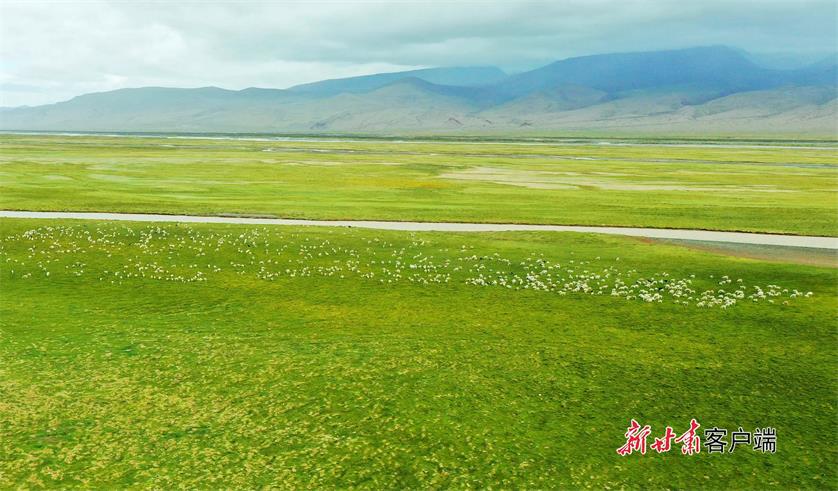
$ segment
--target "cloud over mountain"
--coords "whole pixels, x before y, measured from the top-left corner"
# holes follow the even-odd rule
[[[283,88],[317,80],[437,66],[499,66],[509,72],[541,66],[555,59],[616,51],[639,51],[713,44],[737,45],[754,52],[810,52],[835,51],[836,9],[832,0],[703,0],[699,3],[668,0],[467,1],[331,2],[109,2],[92,0],[81,2],[0,2],[0,106],[57,102],[83,93],[139,86],[195,87],[210,86],[238,89],[254,86]]]

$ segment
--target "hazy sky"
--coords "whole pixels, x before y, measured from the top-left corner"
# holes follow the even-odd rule
[[[833,0],[677,0],[427,1],[227,1],[200,2],[192,1],[0,1],[0,106],[43,104],[63,100],[82,93],[148,85],[192,87],[212,85],[234,89],[253,86],[282,88],[319,79],[442,65],[497,65],[514,71],[566,57],[596,53],[724,44],[759,52],[827,52],[836,50],[837,1]]]

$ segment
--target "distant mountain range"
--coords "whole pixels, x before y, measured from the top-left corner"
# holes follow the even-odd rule
[[[146,87],[82,95],[65,102],[41,106],[0,109],[0,130],[297,133],[412,134],[489,134],[493,133],[554,134],[573,132],[691,134],[798,134],[838,137],[838,65],[834,56],[802,68],[784,70],[762,67],[743,51],[726,47],[704,47],[678,50],[586,56],[562,60],[528,72],[508,75],[496,67],[466,67],[438,68],[320,81],[282,90],[254,88],[234,91],[211,87],[190,89]]]

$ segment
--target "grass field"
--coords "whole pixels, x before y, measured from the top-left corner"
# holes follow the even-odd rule
[[[831,251],[636,239],[565,233],[417,233],[328,228],[0,219],[0,487],[189,488],[623,488],[837,488],[835,426],[838,269]],[[601,144],[596,142],[282,141],[0,134],[0,209],[247,215],[301,218],[497,222],[641,226],[838,235],[838,156],[829,143],[731,145]],[[631,418],[652,427],[649,444],[669,425],[681,434],[693,417],[706,428],[777,428],[777,454],[739,447],[735,453],[682,455],[678,444],[667,454],[617,455]]]
[[[127,224],[5,219],[0,230],[0,487],[312,487],[502,487],[511,488],[596,487],[835,488],[835,361],[838,270],[728,257],[682,247],[624,238],[571,234],[420,234],[342,229],[265,228],[241,226]],[[705,427],[776,427],[777,454],[763,454],[744,447],[725,455],[667,453],[617,456],[630,418],[652,426],[655,437],[669,424],[680,434],[694,417]],[[38,172],[86,180],[94,173],[131,175],[129,158],[83,157],[87,142],[75,154],[55,155]],[[24,183],[38,179],[31,162],[46,156],[27,146],[28,174],[7,181],[16,165],[6,146],[3,202],[54,207],[60,188],[23,199]],[[112,205],[125,187],[105,187],[65,197],[95,207]],[[142,183],[154,173],[153,160],[170,150],[137,148]],[[168,178],[198,168],[189,157]],[[208,194],[196,209],[211,211]]]
[[[67,211],[151,212],[186,214],[246,214],[296,218],[498,222],[668,227],[826,235],[838,235],[838,156],[833,146],[793,146],[781,141],[778,146],[660,145],[550,144],[516,142],[268,141],[13,135],[0,135],[0,209]]]

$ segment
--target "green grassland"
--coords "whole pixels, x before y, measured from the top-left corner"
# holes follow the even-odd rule
[[[294,218],[498,222],[667,227],[825,235],[838,235],[838,157],[834,147],[809,144],[795,147],[783,142],[776,146],[668,145],[605,145],[589,141],[576,144],[524,142],[267,141],[14,135],[0,135],[0,209],[26,210],[136,212],[261,215]]]
[[[257,488],[365,487],[372,488],[476,487],[835,488],[836,309],[838,305],[838,270],[742,259],[634,239],[575,234],[416,234],[351,229],[137,224],[5,219],[0,230],[0,488],[46,487]],[[145,142],[15,143],[4,140],[4,207],[112,209],[122,196],[143,197],[120,203],[126,209],[148,211],[174,181],[253,179],[278,183],[289,175],[282,165],[261,165],[247,142],[233,150],[227,142],[206,158],[207,171],[200,171],[198,149],[159,149]],[[763,454],[741,446],[732,454],[681,455],[678,445],[667,454],[617,456],[630,418],[651,425],[655,437],[669,424],[680,434],[694,417],[706,427],[777,427],[777,454]],[[208,190],[236,193],[238,211],[283,211],[286,194],[270,194],[268,184],[194,191],[186,182],[178,193],[196,198],[169,201],[165,211],[220,211],[222,204]],[[350,179],[350,168],[386,181],[390,167],[311,167],[309,180],[283,184],[301,194],[326,192],[318,180]],[[397,167],[392,182],[432,182],[437,157],[399,156],[420,161]],[[404,207],[421,217],[494,217],[487,208]],[[60,175],[91,186],[62,196],[63,181],[35,193],[45,175]],[[357,190],[339,192],[332,212],[341,217]],[[832,172],[818,169],[796,181],[793,168],[787,181],[811,184]],[[94,180],[93,175],[125,176],[135,184]],[[326,207],[300,204],[299,212],[326,214]],[[373,201],[358,206],[364,217],[376,216]],[[423,194],[410,187],[382,199]],[[516,191],[488,186],[482,191],[499,195]],[[698,216],[671,218],[671,225],[697,220]],[[555,206],[537,217],[554,220]]]

